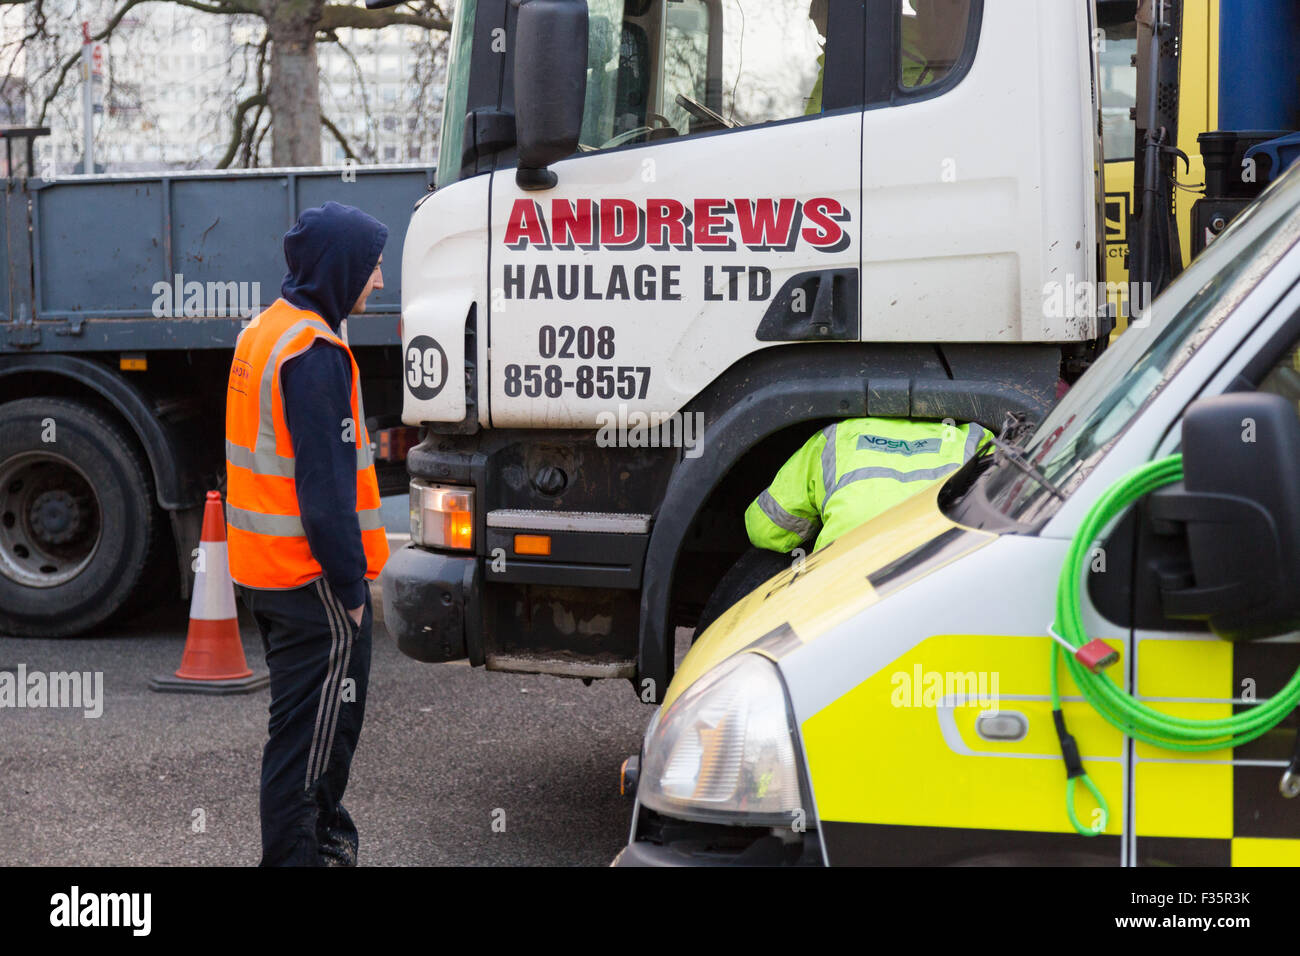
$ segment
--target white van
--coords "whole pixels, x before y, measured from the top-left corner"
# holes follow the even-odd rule
[[[639,761],[633,831],[618,864],[844,864],[1055,863],[1256,865],[1300,863],[1300,791],[1293,700],[1300,689],[1300,363],[1300,172],[1292,169],[1232,224],[1059,402],[1028,439],[975,460],[948,480],[807,557],[745,597],[696,640],[648,728]],[[1068,778],[1051,702],[1053,660],[1069,656],[1052,635],[1063,563],[1090,510],[1128,474],[1181,451],[1184,479],[1140,498],[1087,542],[1082,573],[1062,591],[1078,593],[1084,640],[1103,639],[1119,656],[1102,677],[1075,682],[1076,665],[1060,666],[1061,713],[1087,775]],[[1145,724],[1126,723],[1130,705],[1188,724],[1200,750],[1146,743]],[[1235,738],[1235,728],[1269,702],[1286,713],[1272,728]],[[1092,702],[1107,677],[1120,704],[1108,720]]]

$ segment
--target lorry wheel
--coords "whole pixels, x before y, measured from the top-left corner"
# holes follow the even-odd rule
[[[790,555],[757,548],[749,548],[722,577],[707,601],[699,619],[692,642],[710,625],[740,600],[768,579],[791,566]]]
[[[58,637],[88,633],[125,607],[150,564],[159,541],[160,516],[154,505],[151,472],[126,429],[88,406],[62,398],[31,398],[0,404],[0,635]]]

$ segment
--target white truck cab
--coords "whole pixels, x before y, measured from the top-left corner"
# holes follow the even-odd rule
[[[1099,150],[1092,92],[1089,4],[936,0],[886,5],[885,22],[862,23],[869,5],[832,2],[825,24],[810,18],[808,0],[776,0],[743,12],[732,2],[592,2],[580,153],[548,165],[554,184],[542,189],[511,166],[449,184],[419,207],[412,219],[402,261],[412,264],[402,298],[408,351],[432,336],[452,369],[462,366],[465,317],[476,304],[482,313],[475,383],[451,374],[442,385],[407,390],[406,422],[460,422],[466,414],[466,387],[476,385],[478,424],[486,428],[597,428],[600,414],[621,403],[632,413],[677,413],[745,355],[795,342],[1079,343],[1097,337],[1096,315],[1043,308],[1049,283],[1083,287],[1097,280],[1096,203]],[[931,50],[932,65],[923,76],[871,76],[875,55],[904,57],[917,47]]]
[[[630,680],[643,701],[660,701],[672,674],[674,629],[693,624],[722,574],[746,546],[741,514],[765,481],[810,432],[831,420],[867,414],[978,422],[996,431],[1008,410],[1039,418],[1058,390],[1105,347],[1111,324],[1095,289],[1103,250],[1097,227],[1104,189],[1091,4],[1065,0],[771,0],[757,5],[715,0],[461,0],[455,15],[437,190],[415,208],[403,251],[404,422],[425,427],[426,439],[409,454],[413,539],[385,569],[385,618],[405,653],[425,662],[462,658],[495,669]]]

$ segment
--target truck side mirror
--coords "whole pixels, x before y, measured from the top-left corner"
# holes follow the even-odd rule
[[[546,167],[573,154],[578,148],[586,93],[588,33],[588,9],[585,0],[511,0],[518,5],[514,57],[514,92],[516,135],[518,156],[517,185],[524,190],[549,189],[556,185],[557,176]]]
[[[1190,566],[1167,566],[1160,574],[1160,593],[1166,617],[1207,621],[1212,632],[1229,641],[1251,640],[1300,630],[1300,418],[1294,405],[1276,394],[1244,391],[1200,400],[1188,407],[1182,427],[1184,481],[1152,494],[1148,511],[1158,530],[1163,523],[1172,523],[1174,531],[1185,529]]]

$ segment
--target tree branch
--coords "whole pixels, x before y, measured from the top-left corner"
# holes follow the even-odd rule
[[[238,0],[216,0],[212,3],[203,3],[198,0],[164,0],[176,4],[209,13],[216,14],[244,14],[261,15],[258,7],[253,3],[238,2]]]
[[[203,3],[198,0],[127,0],[111,17],[106,26],[100,31],[91,35],[91,41],[96,42],[109,38],[127,12],[144,2],[171,2],[208,13],[230,15],[241,14],[262,15],[254,0],[216,0],[212,3]],[[43,99],[38,123],[44,125],[50,105],[62,88],[68,74],[80,59],[81,54],[79,49],[64,62],[52,87]],[[0,5],[29,2],[29,0],[0,0]]]
[[[256,106],[264,106],[267,101],[266,93],[260,91],[238,103],[233,119],[233,128],[232,137],[225,154],[220,161],[216,164],[216,168],[222,169],[227,168],[234,159],[244,136],[244,118],[249,110]]]
[[[42,106],[37,125],[44,125],[50,105],[61,89],[67,75],[81,58],[81,53],[79,48],[76,53],[70,55],[63,65],[52,87],[42,101]],[[125,4],[112,16],[104,29],[98,33],[91,35],[91,41],[97,41],[102,40],[108,37],[120,22],[128,11],[147,0],[126,0]]]
[[[366,120],[367,129],[374,129],[374,121],[365,80],[364,72],[351,49],[340,40],[336,40],[339,50],[347,57],[353,68],[362,104],[362,112]],[[373,156],[376,152],[367,138],[363,146],[364,151]]]
[[[320,117],[322,125],[331,133],[344,150],[347,157],[354,160],[358,159],[344,136],[331,120],[322,112]]]
[[[450,31],[451,23],[448,19],[389,9],[372,10],[357,6],[326,5],[322,10],[320,19],[316,25],[317,30],[334,30],[339,28],[374,29],[397,24],[416,26],[429,30]]]
[[[267,123],[257,134],[255,138],[250,135],[249,158],[249,168],[258,168],[258,158],[260,154],[261,146],[265,136],[273,129],[273,118],[272,121]],[[260,122],[262,107],[259,107],[258,121]]]

